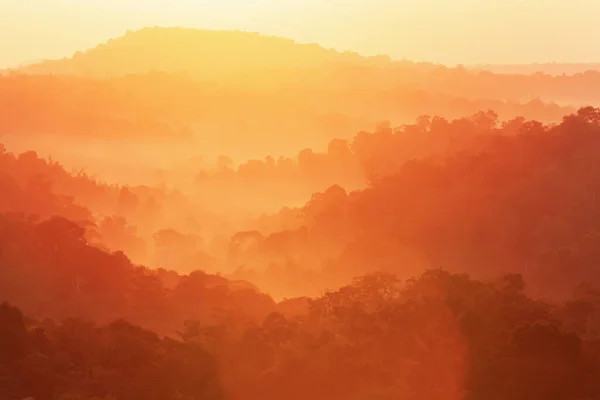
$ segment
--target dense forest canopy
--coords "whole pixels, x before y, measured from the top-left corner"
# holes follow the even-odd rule
[[[458,67],[363,56],[252,33],[147,27],[61,60],[48,60],[0,75],[0,400],[251,400],[256,399],[579,400],[600,398],[600,141],[600,108],[578,105],[597,102],[600,72],[549,73],[555,66],[535,66],[537,74]]]
[[[530,285],[546,295],[561,293],[584,280],[595,278],[585,269],[566,280],[542,270],[556,271],[559,253],[594,240],[596,229],[594,216],[595,202],[598,110],[588,106],[565,118],[560,125],[545,125],[519,118],[501,123],[492,111],[452,121],[437,117],[422,117],[414,124],[395,129],[383,124],[372,133],[360,132],[351,141],[334,139],[325,154],[303,149],[296,157],[248,161],[235,169],[225,157],[219,159],[212,172],[202,172],[194,178],[195,191],[186,194],[164,189],[139,186],[118,186],[99,183],[85,174],[71,175],[55,161],[45,161],[32,152],[15,155],[3,150],[0,160],[4,170],[2,211],[33,214],[45,219],[57,214],[81,224],[88,230],[87,238],[93,243],[125,252],[138,262],[157,267],[165,266],[188,272],[198,267],[247,280],[264,280],[258,285],[279,297],[294,294],[316,294],[370,270],[369,263],[398,274],[393,265],[400,259],[419,266],[409,274],[432,266],[490,276],[502,271],[517,271],[544,283]],[[286,208],[247,220],[219,220],[217,209],[197,199],[221,192],[223,204],[230,195],[234,199],[260,187],[263,192],[256,202],[278,198],[277,188],[289,187],[298,199],[312,189],[317,191],[305,205]],[[239,241],[234,234],[238,232],[257,230],[258,234]],[[280,200],[291,203],[290,192]],[[483,262],[489,272],[479,270]]]
[[[160,336],[120,320],[101,326],[77,319],[68,319],[60,324],[51,320],[26,319],[19,310],[6,304],[0,306],[1,370],[0,390],[13,398],[31,397],[42,400],[140,398],[161,399],[257,399],[261,398],[322,399],[372,398],[487,399],[491,397],[518,399],[543,398],[551,399],[596,398],[600,393],[596,377],[600,370],[597,327],[599,304],[598,291],[582,289],[561,305],[552,305],[533,300],[522,293],[524,284],[519,275],[507,275],[491,283],[476,282],[466,276],[431,271],[402,285],[390,275],[371,275],[358,279],[352,284],[313,300],[300,316],[274,311],[260,321],[246,321],[238,316],[216,322],[188,321],[175,338]]]
[[[588,107],[566,117],[560,125],[548,126],[532,121],[521,121],[516,136],[512,132],[515,121],[500,125],[490,118],[486,129],[474,134],[476,144],[447,157],[427,158],[394,165],[394,143],[404,135],[404,131],[381,133],[370,136],[383,150],[372,158],[382,164],[367,163],[372,169],[371,187],[348,193],[337,185],[316,195],[303,207],[263,219],[263,226],[274,229],[235,257],[235,263],[242,265],[235,276],[256,278],[263,264],[270,263],[266,273],[274,273],[278,278],[271,280],[264,276],[265,285],[281,289],[286,276],[290,276],[289,285],[304,293],[321,280],[326,287],[336,287],[340,281],[376,268],[408,276],[425,268],[442,268],[453,271],[468,272],[478,277],[490,277],[500,273],[515,272],[524,274],[535,294],[556,299],[583,282],[597,282],[598,276],[593,267],[595,240],[599,228],[596,222],[598,181],[597,155],[599,151],[599,109]],[[443,130],[427,127],[421,135],[444,135]],[[384,157],[389,150],[390,160]],[[248,268],[254,265],[258,272]]]

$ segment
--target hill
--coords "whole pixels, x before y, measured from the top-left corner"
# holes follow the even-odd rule
[[[62,217],[55,216],[41,221],[32,215],[0,213],[0,301],[8,301],[20,307],[33,317],[70,318],[86,318],[101,322],[108,322],[121,318],[152,328],[162,334],[174,335],[186,320],[201,318],[206,321],[236,313],[252,318],[263,318],[270,312],[275,310],[275,302],[269,297],[259,292],[250,284],[229,281],[223,277],[196,271],[188,275],[182,275],[164,270],[153,270],[133,264],[122,252],[111,253],[87,241],[85,228]]]
[[[354,53],[342,53],[325,49],[315,44],[300,44],[288,39],[264,36],[257,33],[233,31],[217,31],[155,27],[133,31],[88,50],[75,53],[72,57],[59,60],[49,60],[20,68],[17,72],[32,74],[56,74],[100,78],[140,74],[156,71],[187,74],[197,80],[264,90],[288,90],[334,88],[338,90],[350,87],[355,91],[368,90],[376,91],[397,87],[408,87],[431,93],[440,93],[470,99],[495,99],[526,101],[532,98],[575,103],[600,100],[600,73],[592,71],[565,76],[506,74],[493,73],[489,71],[471,71],[463,67],[449,68],[442,65],[392,60],[387,56],[364,57]]]
[[[387,57],[362,57],[355,53],[340,53],[333,50],[327,50],[316,44],[300,44],[288,39],[262,35],[258,33],[235,31],[218,31],[177,28],[160,28],[156,27],[127,32],[124,36],[111,40],[92,49],[74,54],[72,58],[42,62],[24,67],[23,72],[34,74],[51,73],[95,77],[120,76],[130,74],[141,74],[154,71],[177,72],[184,72],[202,80],[226,80],[240,74],[250,74],[267,70],[318,68],[328,67],[340,63],[351,65],[390,66],[391,60]]]
[[[492,64],[476,65],[469,66],[470,69],[485,70],[502,74],[533,74],[562,75],[572,75],[584,73],[588,71],[600,71],[600,63],[536,63],[534,64],[500,64],[496,65]]]

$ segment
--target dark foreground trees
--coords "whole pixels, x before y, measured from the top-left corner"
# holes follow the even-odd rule
[[[4,303],[0,308],[0,399],[21,399],[30,397],[36,400],[127,399],[181,400],[186,399],[223,399],[215,361],[211,356],[196,345],[165,338],[161,339],[154,333],[134,326],[124,321],[117,321],[101,328],[80,320],[69,319],[58,325],[49,320],[38,322],[27,322],[19,310]]]
[[[0,398],[20,399],[30,396],[36,400],[143,399],[169,400],[194,399],[435,399],[444,400],[483,399],[591,399],[600,397],[600,386],[596,379],[600,370],[600,331],[592,328],[600,318],[600,303],[596,292],[584,287],[565,304],[548,304],[533,300],[523,293],[524,283],[519,275],[508,275],[489,283],[475,281],[466,276],[435,270],[401,284],[394,276],[381,274],[362,277],[352,284],[308,302],[302,313],[294,315],[273,312],[261,321],[250,321],[238,315],[218,321],[198,320],[187,322],[179,334],[180,339],[165,338],[121,320],[101,326],[73,319],[58,323],[47,320],[27,320],[18,309],[5,304],[0,307]]]
[[[195,318],[212,319],[235,312],[246,315],[249,319],[261,319],[274,309],[275,303],[272,299],[244,282],[232,282],[222,277],[197,271],[185,276],[163,270],[153,270],[135,265],[121,252],[110,253],[86,242],[84,229],[80,225],[60,217],[55,217],[41,221],[23,214],[0,214],[0,301],[8,301],[22,308],[27,315],[38,318],[49,317],[60,321],[71,316],[106,323],[117,319],[125,319],[135,324],[139,324],[163,334],[175,334],[185,320]]]

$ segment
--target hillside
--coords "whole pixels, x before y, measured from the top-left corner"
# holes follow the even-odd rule
[[[270,219],[271,227],[289,220],[290,224],[262,237],[254,234],[256,244],[232,253],[232,264],[243,266],[236,275],[239,279],[250,279],[266,290],[297,290],[302,293],[337,286],[355,276],[374,270],[384,270],[406,278],[428,268],[443,268],[485,279],[503,273],[522,273],[532,294],[549,298],[564,298],[580,284],[600,285],[600,275],[596,266],[598,261],[600,173],[598,158],[600,151],[600,110],[589,107],[565,117],[561,125],[549,126],[533,121],[511,121],[501,125],[484,115],[472,120],[422,122],[420,134],[444,137],[455,145],[470,138],[477,139],[478,146],[455,147],[456,152],[436,159],[425,158],[398,162],[408,130],[383,130],[372,135],[362,135],[359,156],[364,160],[372,182],[369,188],[348,193],[338,185],[315,195],[300,210],[285,210]],[[315,158],[306,162],[317,166],[320,161]]]
[[[231,237],[227,260],[238,270],[227,277],[203,272],[206,265],[199,257],[187,261],[195,271],[186,274],[135,265],[122,251],[110,252],[89,241],[89,231],[73,221],[91,217],[74,199],[112,198],[130,214],[141,205],[142,194],[159,195],[155,189],[111,187],[84,176],[72,176],[56,163],[44,160],[31,151],[17,156],[0,147],[1,184],[0,225],[0,397],[43,400],[85,400],[135,398],[155,400],[358,399],[488,399],[491,390],[503,399],[549,399],[598,398],[600,390],[596,377],[600,370],[600,276],[598,271],[600,168],[600,109],[586,107],[553,126],[519,118],[501,123],[492,111],[454,120],[420,117],[415,124],[393,129],[384,123],[373,133],[360,132],[352,141],[334,140],[325,154],[302,150],[292,162],[249,162],[229,174],[254,186],[254,179],[270,181],[279,173],[338,180],[323,173],[353,164],[367,174],[370,187],[350,193],[336,185],[314,195],[304,207],[271,217],[281,225],[292,219],[301,226],[263,235],[256,231],[242,232]],[[163,228],[154,239],[175,245],[164,259],[167,267],[178,261],[173,254],[188,251],[177,244],[191,238]],[[282,296],[294,292],[293,298],[278,303],[253,285]],[[159,200],[160,207],[179,209],[183,207],[164,194]],[[102,225],[128,231],[116,217]],[[317,287],[326,289],[308,299],[294,294],[315,292]],[[251,270],[262,262],[262,271]]]
[[[275,303],[270,297],[259,292],[251,284],[230,281],[220,276],[195,271],[187,276],[164,270],[153,270],[133,264],[122,252],[111,253],[87,242],[85,229],[77,224],[61,217],[56,216],[39,221],[35,216],[0,212],[0,302],[7,301],[20,307],[33,317],[41,318],[48,317],[60,320],[67,318],[86,318],[105,323],[122,318],[151,328],[162,334],[174,335],[183,325],[185,321],[193,319],[214,320],[229,314],[261,319],[275,310]]]

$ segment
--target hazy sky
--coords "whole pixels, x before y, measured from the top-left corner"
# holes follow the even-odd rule
[[[388,54],[393,57],[442,62],[446,64],[560,62],[600,62],[600,47],[596,44],[600,35],[600,1],[592,0],[286,0],[0,0],[0,67],[12,66],[45,58],[60,58],[93,46],[112,37],[120,36],[127,30],[152,25],[196,27],[210,29],[241,29],[288,37],[301,42],[314,42],[341,50],[351,50],[366,54]]]

